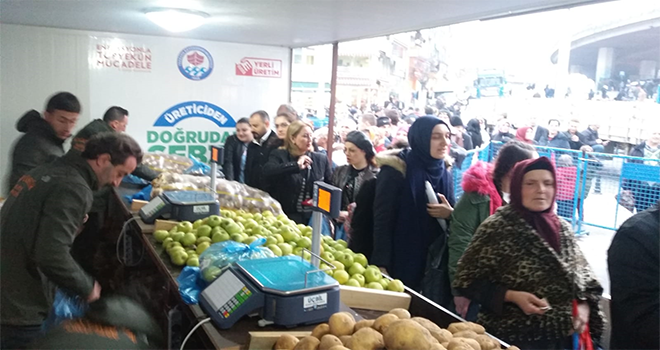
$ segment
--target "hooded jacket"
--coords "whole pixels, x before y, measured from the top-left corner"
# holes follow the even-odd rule
[[[24,114],[16,124],[16,128],[19,132],[24,133],[15,144],[12,152],[11,169],[8,186],[8,191],[17,183],[19,178],[38,166],[48,163],[64,155],[63,140],[58,137],[52,127],[46,120],[42,118],[39,112],[35,110],[31,110]]]
[[[464,173],[462,185],[464,192],[456,205],[452,214],[449,230],[448,244],[449,252],[448,269],[450,281],[453,281],[455,275],[458,262],[469,245],[475,232],[481,223],[491,215],[491,195],[498,192],[491,178],[492,163],[480,163],[471,167]],[[499,200],[500,206],[503,201]]]
[[[83,318],[64,321],[31,346],[37,349],[73,349],[77,348],[94,349],[139,349],[158,348],[162,347],[163,336],[156,322],[141,305],[126,297],[112,296],[114,297],[105,297],[91,304],[90,308]]]

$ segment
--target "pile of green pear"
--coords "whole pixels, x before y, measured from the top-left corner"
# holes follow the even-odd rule
[[[156,240],[161,243],[174,265],[181,266],[199,266],[199,257],[211,244],[231,240],[249,245],[260,238],[266,239],[265,246],[277,256],[297,255],[310,262],[311,254],[303,249],[311,250],[312,228],[290,220],[283,214],[275,215],[271,212],[252,213],[242,210],[222,209],[219,215],[214,215],[198,220],[193,223],[186,221],[179,223],[169,231],[163,230],[156,230],[153,235]],[[404,292],[403,283],[399,280],[384,279],[378,267],[369,265],[365,254],[351,252],[346,241],[340,239],[336,241],[328,236],[322,236],[321,257],[333,265],[334,269],[322,262],[319,267],[343,285],[393,291]]]

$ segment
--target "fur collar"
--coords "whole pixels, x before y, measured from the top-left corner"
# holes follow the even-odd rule
[[[405,175],[406,171],[406,163],[400,154],[405,150],[401,149],[394,149],[381,152],[376,155],[376,162],[378,167],[381,168],[384,166],[389,166],[395,169]],[[450,156],[445,157],[445,163],[447,171],[451,171],[451,167],[454,163],[454,159]]]

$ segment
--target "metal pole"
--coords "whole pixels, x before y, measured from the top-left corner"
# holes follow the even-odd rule
[[[321,255],[320,254],[321,239],[322,225],[323,214],[315,210],[312,215],[312,230],[313,228],[311,249],[312,251],[311,262],[317,269],[320,265],[319,259],[316,257]]]
[[[338,42],[333,43],[332,64],[332,70],[330,88],[330,99],[329,114],[327,155],[330,163],[332,161],[332,156],[334,137],[335,111],[336,98],[337,76],[338,54]]]
[[[217,163],[213,162],[211,162],[210,186],[214,194],[215,193],[216,193],[217,172]]]
[[[292,100],[292,78],[293,58],[293,50],[291,47],[289,50],[289,86],[287,99],[290,103],[294,102]]]

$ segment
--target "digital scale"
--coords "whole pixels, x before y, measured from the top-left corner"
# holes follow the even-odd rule
[[[147,204],[140,209],[139,214],[142,220],[148,224],[152,224],[157,218],[162,217],[170,220],[179,221],[188,221],[193,222],[199,219],[203,219],[211,215],[218,215],[220,206],[218,201],[213,193],[209,192],[191,191],[167,191],[154,198]]]
[[[331,315],[339,311],[340,301],[339,285],[337,281],[299,256],[285,256],[281,257],[239,261],[231,265],[214,281],[200,293],[199,304],[220,329],[227,329],[233,326],[241,317],[258,312],[262,319],[258,324],[262,326],[273,324],[288,327],[326,322]]]

